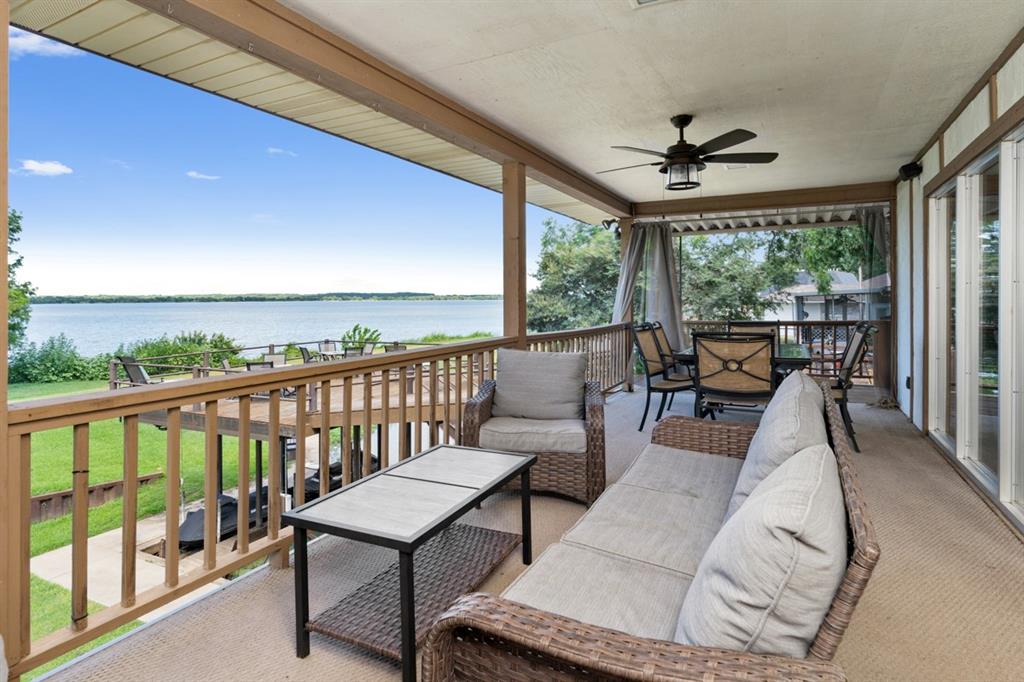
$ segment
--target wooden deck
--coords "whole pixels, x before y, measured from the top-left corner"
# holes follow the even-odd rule
[[[433,377],[434,392],[430,374],[410,370],[404,378],[394,371],[384,380],[379,373],[370,378],[368,392],[366,376],[331,382],[329,399],[330,427],[385,425],[407,423],[457,424],[465,403],[478,389],[481,378],[465,371],[455,374]],[[250,403],[249,435],[252,439],[267,441],[269,437],[270,403],[268,396],[255,394]],[[224,436],[239,436],[239,400],[222,398],[217,405],[217,434]],[[318,384],[307,387],[310,407],[306,411],[304,437],[316,434],[321,430],[323,396]],[[283,395],[280,406],[280,436],[295,439],[301,433],[297,425],[298,405],[295,396]],[[206,414],[202,405],[181,408],[181,428],[204,432],[206,428]],[[168,422],[167,411],[142,412],[140,422],[166,427]]]

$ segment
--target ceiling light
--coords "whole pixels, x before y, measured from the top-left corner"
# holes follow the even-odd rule
[[[681,162],[677,163],[668,163],[661,169],[666,175],[665,190],[687,190],[696,188],[700,186],[699,173],[707,167],[704,163],[694,163]]]

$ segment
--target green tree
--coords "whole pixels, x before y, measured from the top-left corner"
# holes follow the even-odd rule
[[[885,272],[885,264],[875,262],[873,258],[873,245],[866,230],[861,226],[851,227],[824,227],[764,233],[764,259],[773,287],[784,288],[792,284],[799,270],[807,270],[814,282],[820,294],[831,294],[832,279],[830,271],[858,272],[863,271],[866,278]]]
[[[550,331],[607,324],[610,320],[619,270],[619,244],[613,233],[599,226],[575,222],[565,224],[552,219],[544,220],[544,231],[541,242],[541,252],[535,275],[539,285],[527,295],[527,316],[529,328],[536,331]]]
[[[711,320],[746,319],[760,319],[764,313],[777,308],[783,302],[779,295],[772,293],[773,276],[782,276],[771,270],[758,255],[764,247],[764,238],[756,234],[742,233],[711,237],[700,235],[680,237],[678,259],[682,310],[684,318]]]
[[[13,246],[19,239],[22,231],[21,214],[11,208],[8,214],[8,265],[9,307],[8,322],[9,348],[15,348],[21,345],[25,338],[31,312],[30,305],[30,298],[36,291],[29,282],[18,282],[17,273],[23,262],[23,257],[14,250]]]

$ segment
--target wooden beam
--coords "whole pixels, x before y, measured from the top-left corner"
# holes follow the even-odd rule
[[[4,649],[7,662],[11,667],[28,653],[30,647],[28,590],[29,584],[29,547],[28,543],[29,513],[29,466],[27,452],[22,462],[20,440],[8,437],[7,387],[8,381],[8,327],[4,323],[0,328],[0,430],[0,445],[4,450],[0,455],[0,634],[5,644]],[[0,39],[0,162],[3,168],[8,168],[9,78],[8,35],[5,29]],[[0,234],[4,247],[0,251],[0,272],[7,273],[8,203],[8,173],[3,173],[0,179]],[[0,310],[5,321],[8,317],[8,280],[3,276]],[[9,3],[3,1],[0,5],[0,19],[6,26],[9,20]]]
[[[1020,99],[998,118],[955,157],[948,162],[923,188],[923,196],[929,197],[936,192],[939,188],[958,174],[981,154],[994,145],[1024,122],[1024,99]]]
[[[526,338],[526,292],[525,221],[525,169],[522,163],[508,162],[503,165],[503,289],[504,335],[516,337],[516,347],[525,348]]]
[[[402,122],[419,128],[498,163],[513,161],[526,164],[530,177],[615,216],[628,216],[631,210],[631,203],[527,141],[520,138],[496,123],[446,97],[274,0],[132,0],[137,4],[227,44],[236,47]]]
[[[868,183],[744,194],[740,194],[645,202],[634,204],[634,217],[645,217],[683,215],[706,212],[722,212],[748,210],[760,210],[809,206],[863,203],[878,201],[890,201],[894,195],[895,186],[892,180]]]
[[[990,84],[993,77],[1024,43],[1024,28],[1022,28],[1012,39],[996,59],[980,77],[919,151],[914,160],[919,161],[936,141],[941,139],[944,133],[955,120],[982,90],[985,86]]]

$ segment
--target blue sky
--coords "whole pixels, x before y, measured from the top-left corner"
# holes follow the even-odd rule
[[[441,293],[501,293],[501,197],[497,193],[138,70],[12,29],[11,40],[9,173],[11,206],[23,214],[24,235],[18,248],[25,257],[23,274],[42,294],[201,293],[361,291],[423,291]],[[560,217],[531,205],[527,211],[528,270],[533,271],[544,217]]]

